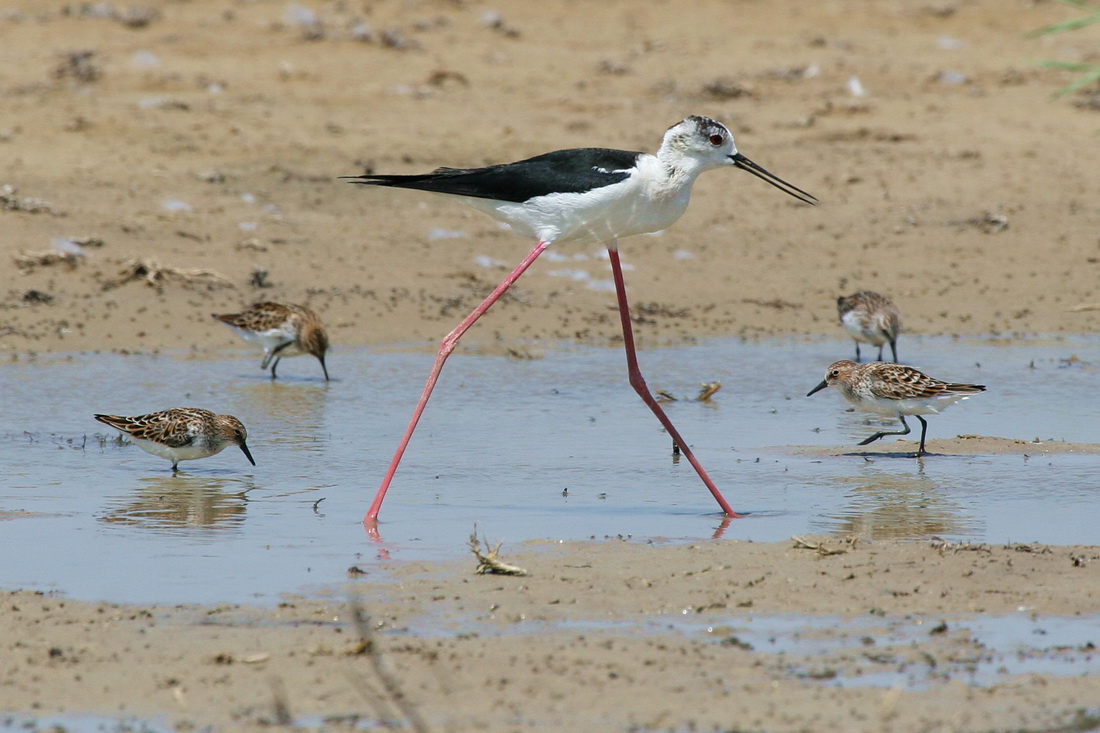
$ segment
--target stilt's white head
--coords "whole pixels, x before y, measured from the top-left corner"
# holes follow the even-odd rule
[[[657,157],[671,169],[697,175],[705,170],[733,165],[758,177],[788,194],[808,204],[816,204],[816,198],[772,174],[737,151],[732,134],[724,125],[710,118],[701,116],[691,116],[671,127],[666,131]]]
[[[734,161],[730,158],[737,153],[732,135],[724,125],[710,118],[699,116],[691,116],[672,126],[666,131],[657,157],[677,167],[704,170],[732,165]]]

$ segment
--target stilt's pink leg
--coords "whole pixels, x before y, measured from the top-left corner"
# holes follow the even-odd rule
[[[613,243],[608,245],[608,249],[616,291],[622,326],[630,383],[645,403],[653,412],[696,471],[723,511],[729,517],[736,518],[740,516],[733,510],[710,478],[650,392],[638,365],[623,275],[617,246]]]
[[[528,268],[551,243],[541,241],[510,274],[491,292],[489,296],[454,329],[443,340],[419,401],[368,512],[363,520],[366,525],[375,524],[383,501],[400,461],[439,377],[442,367],[462,336],[504,293]]]

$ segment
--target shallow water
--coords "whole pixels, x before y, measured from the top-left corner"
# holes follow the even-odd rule
[[[1035,617],[1021,613],[1006,615],[988,615],[942,623],[936,619],[912,616],[889,618],[866,617],[846,619],[788,614],[744,617],[726,625],[709,627],[700,633],[718,642],[748,644],[757,652],[781,655],[790,673],[803,678],[826,680],[831,684],[849,687],[869,686],[924,690],[932,681],[954,679],[985,688],[1004,683],[1011,675],[1040,674],[1059,676],[1095,675],[1100,672],[1100,657],[1095,648],[1100,635],[1100,624],[1096,617]],[[936,636],[942,634],[964,642],[963,650],[951,645],[936,649]]]
[[[1033,615],[1025,610],[1012,614],[986,614],[943,621],[938,618],[918,615],[841,617],[786,613],[725,615],[707,610],[708,622],[697,621],[698,609],[686,609],[681,616],[665,613],[642,622],[588,621],[553,624],[553,630],[565,629],[584,634],[610,634],[620,636],[677,634],[775,656],[777,664],[791,676],[847,687],[867,686],[924,689],[934,682],[952,679],[987,688],[1003,683],[1012,675],[1037,674],[1060,676],[1094,675],[1100,673],[1100,620],[1094,615],[1079,617]],[[544,623],[527,621],[501,625],[483,620],[444,618],[429,615],[412,622],[396,633],[419,637],[480,636],[537,636],[551,629]]]
[[[379,539],[368,536],[360,523],[426,377],[432,355],[339,348],[330,358],[331,385],[321,381],[319,365],[308,357],[282,361],[279,381],[268,380],[252,351],[217,360],[185,354],[45,357],[12,361],[0,366],[0,390],[8,398],[0,422],[0,511],[12,517],[0,523],[0,587],[57,589],[74,598],[143,602],[275,602],[282,593],[312,592],[345,579],[348,568],[392,560],[462,557],[472,527],[510,546],[531,538],[574,539],[624,535],[635,539],[694,540],[715,536],[771,541],[809,532],[996,542],[1098,543],[1100,455],[933,455],[918,463],[884,438],[875,457],[799,455],[788,446],[851,446],[889,422],[849,411],[833,391],[805,398],[833,359],[850,357],[850,341],[710,341],[640,354],[650,387],[684,398],[665,407],[732,505],[749,516],[724,524],[715,503],[685,460],[673,461],[669,438],[626,383],[623,355],[614,348],[562,348],[535,360],[456,355],[450,361],[383,507]],[[990,390],[929,418],[929,439],[964,434],[1100,444],[1100,401],[1093,398],[1100,369],[1100,341],[1089,339],[1003,342],[909,338],[901,343],[903,359],[940,378],[985,383]],[[237,415],[248,427],[255,468],[233,447],[216,457],[180,464],[185,471],[173,478],[167,462],[119,441],[91,413],[136,414],[185,404]],[[723,382],[711,404],[691,400],[704,380]]]
[[[132,717],[118,718],[107,716],[84,714],[61,714],[32,717],[18,714],[12,714],[0,719],[0,730],[17,730],[26,733],[36,733],[40,731],[47,733],[128,733],[173,733],[177,727],[161,720],[145,720]]]

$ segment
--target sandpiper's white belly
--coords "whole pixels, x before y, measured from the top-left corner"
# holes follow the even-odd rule
[[[930,397],[895,400],[882,398],[866,398],[858,400],[857,404],[865,410],[890,417],[937,414],[947,407],[956,402],[966,399],[969,395],[957,394],[949,394]]]
[[[885,344],[887,340],[886,336],[881,330],[876,330],[868,324],[869,328],[865,329],[859,313],[855,309],[844,314],[841,318],[841,325],[857,340],[869,343],[875,346],[881,346]]]
[[[295,342],[296,334],[291,324],[288,322],[280,327],[261,331],[254,331],[232,327],[243,339],[259,343],[265,352],[270,352],[286,343],[292,343],[280,351],[280,356],[295,356],[304,353]]]
[[[147,452],[174,462],[199,459],[215,455],[224,449],[229,443],[213,444],[197,436],[191,445],[180,447],[171,447],[152,441],[129,436],[132,442]]]

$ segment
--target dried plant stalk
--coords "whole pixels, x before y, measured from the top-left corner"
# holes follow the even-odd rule
[[[850,549],[855,546],[856,540],[853,536],[843,539],[844,546],[838,547],[827,547],[824,542],[813,542],[801,536],[793,536],[792,540],[796,549],[807,549],[815,551],[819,555],[826,556],[844,554]]]
[[[80,261],[81,256],[73,252],[65,252],[54,250],[32,252],[22,252],[12,256],[16,265],[22,271],[29,272],[38,267],[45,267],[57,264],[65,264],[71,269],[75,268]]]
[[[702,402],[710,401],[711,397],[722,388],[721,382],[713,382],[709,383],[701,383],[700,387],[700,391],[696,399]]]
[[[522,576],[528,575],[528,571],[523,568],[503,562],[499,557],[499,553],[502,542],[491,548],[487,540],[483,538],[485,552],[481,552],[481,544],[476,536],[476,526],[474,531],[470,536],[468,545],[478,561],[476,574],[500,574]]]
[[[179,268],[161,265],[157,260],[148,259],[130,258],[123,263],[123,268],[117,280],[110,282],[107,287],[116,287],[134,280],[143,280],[152,287],[158,287],[170,280],[177,280],[189,284],[199,282],[205,282],[230,287],[237,287],[233,282],[216,271],[196,268]]]

